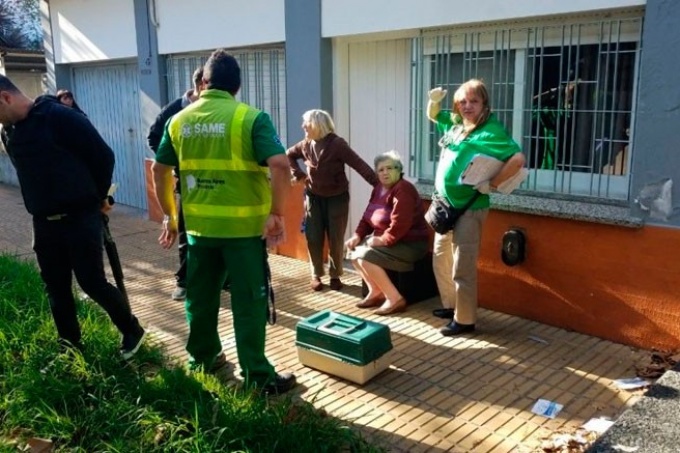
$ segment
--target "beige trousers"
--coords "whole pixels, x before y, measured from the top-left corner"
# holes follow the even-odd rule
[[[462,324],[475,324],[477,316],[477,262],[481,240],[482,226],[488,214],[488,208],[474,211],[467,210],[458,221],[454,230],[445,234],[435,234],[433,250],[433,269],[443,307],[455,309],[455,322]]]

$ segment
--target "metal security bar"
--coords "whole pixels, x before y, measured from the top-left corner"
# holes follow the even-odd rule
[[[435,128],[426,118],[427,90],[440,85],[450,92],[444,103],[450,103],[458,86],[470,78],[478,78],[484,81],[490,94],[492,109],[523,149],[527,157],[530,174],[522,189],[536,192],[627,201],[629,189],[629,168],[633,130],[642,19],[639,12],[631,17],[583,22],[560,20],[547,25],[506,28],[471,29],[459,32],[424,32],[412,41],[411,144],[414,176],[424,180],[433,180],[439,153]]]
[[[285,52],[281,47],[271,49],[253,49],[230,51],[239,63],[241,70],[242,87],[237,95],[238,99],[269,114],[280,136],[282,143],[286,144],[285,61]],[[192,76],[195,69],[205,64],[210,54],[206,53],[187,55],[177,55],[169,56],[167,60],[168,93],[171,100],[180,96],[193,85]]]

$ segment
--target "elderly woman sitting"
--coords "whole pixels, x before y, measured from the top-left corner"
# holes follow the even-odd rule
[[[401,272],[412,270],[414,263],[426,255],[428,248],[428,228],[424,218],[424,210],[422,201],[414,185],[403,179],[401,157],[394,151],[389,151],[376,157],[374,166],[380,182],[373,190],[369,203],[354,234],[345,244],[348,250],[348,257],[366,283],[369,294],[356,306],[363,308],[381,307],[374,313],[381,315],[387,315],[405,311],[407,303],[387,275],[386,269]]]

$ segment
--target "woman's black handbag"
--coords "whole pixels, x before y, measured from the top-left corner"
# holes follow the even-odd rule
[[[436,193],[433,193],[430,206],[424,216],[426,221],[433,229],[436,233],[443,234],[453,230],[458,220],[476,200],[481,193],[477,191],[470,200],[461,208],[454,208],[445,197]]]

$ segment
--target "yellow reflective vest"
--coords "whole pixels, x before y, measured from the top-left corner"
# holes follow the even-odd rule
[[[252,142],[253,124],[260,111],[237,101],[229,93],[219,90],[205,90],[199,99],[173,117],[168,127],[168,131],[179,162],[179,171],[182,187],[182,207],[187,233],[195,236],[214,238],[235,238],[261,236],[271,206],[271,190],[268,177],[268,169],[258,164]]]

